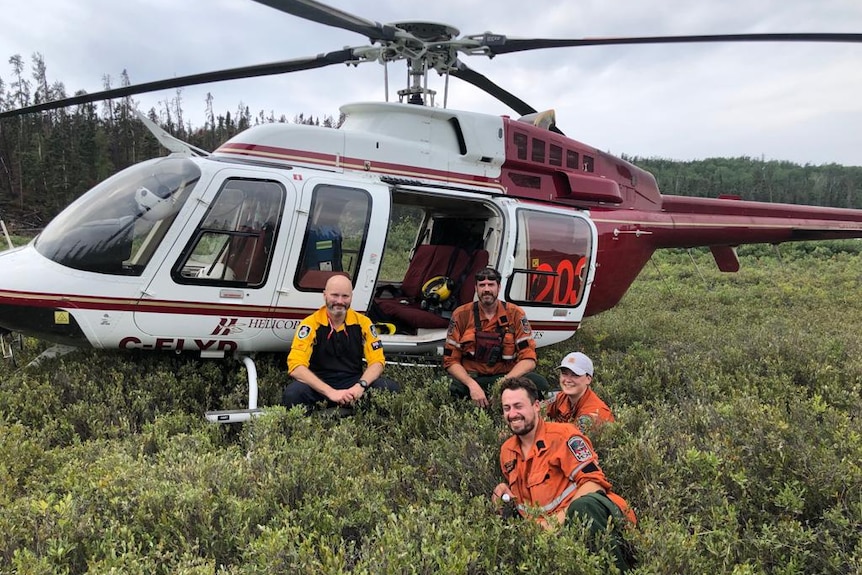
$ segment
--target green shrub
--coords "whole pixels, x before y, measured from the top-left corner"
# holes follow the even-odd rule
[[[80,351],[29,369],[0,365],[0,573],[437,573],[613,573],[612,561],[573,525],[551,534],[526,521],[503,522],[493,511],[488,496],[500,477],[498,452],[506,430],[500,414],[451,399],[443,370],[390,365],[386,373],[404,384],[401,394],[373,394],[350,418],[271,407],[264,416],[237,427],[216,426],[203,421],[204,410],[243,406],[247,400],[246,375],[239,362],[201,362],[181,357]],[[709,252],[669,251],[656,256],[617,308],[586,321],[574,340],[540,350],[539,370],[553,380],[558,360],[571,349],[582,349],[596,361],[595,389],[612,407],[618,421],[590,433],[607,476],[640,515],[639,527],[629,534],[641,557],[637,573],[831,574],[862,573],[862,324],[860,241],[782,247],[781,260],[768,248],[740,249],[743,269],[733,276],[716,273]],[[261,405],[274,406],[286,379],[283,358],[257,360]],[[46,346],[28,339],[19,357],[23,366]]]

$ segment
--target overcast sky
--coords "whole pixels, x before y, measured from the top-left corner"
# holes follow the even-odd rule
[[[746,44],[589,47],[534,51],[488,58],[466,57],[466,63],[539,110],[555,108],[559,127],[569,136],[611,153],[682,160],[744,156],[816,164],[833,163],[862,166],[862,44]],[[303,20],[248,0],[3,0],[0,77],[8,84],[11,74],[8,58],[19,53],[29,65],[34,51],[44,55],[50,81],[62,81],[69,96],[77,90],[99,91],[106,73],[118,87],[121,72],[126,69],[133,84],[196,73],[308,56],[368,42],[357,34]],[[437,0],[433,2],[330,0],[330,5],[377,22],[424,21],[448,23],[467,35],[490,31],[513,37],[563,37],[672,35],[771,32],[862,32],[862,0],[839,0]],[[182,90],[185,111],[195,126],[202,126],[206,92],[213,94],[216,113],[234,112],[242,102],[255,114],[337,116],[341,103],[383,99],[383,68],[367,63],[356,69],[338,65],[324,69],[262,79],[237,80]],[[517,115],[477,89],[452,78],[448,100],[449,107],[498,114]],[[171,91],[135,97],[144,112],[177,95]],[[404,68],[390,65],[390,90],[404,87]],[[434,86],[442,95],[443,85],[436,77]]]

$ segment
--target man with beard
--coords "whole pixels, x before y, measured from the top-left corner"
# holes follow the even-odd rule
[[[513,434],[501,447],[500,465],[507,482],[498,484],[493,490],[493,501],[498,505],[501,500],[513,501],[521,516],[533,518],[547,529],[571,523],[585,524],[593,538],[604,532],[609,523],[613,522],[611,537],[612,553],[618,568],[623,571],[631,567],[634,561],[631,549],[623,538],[620,528],[625,525],[634,525],[637,518],[624,499],[611,491],[611,485],[600,468],[598,458],[590,442],[573,424],[546,422],[541,416],[537,389],[530,380],[521,377],[503,380],[501,398],[503,417]]]
[[[385,363],[382,343],[370,319],[350,308],[352,300],[352,284],[348,277],[340,274],[331,277],[326,283],[323,294],[325,305],[300,323],[295,334],[287,361],[289,375],[294,379],[283,389],[282,402],[287,408],[303,404],[309,411],[317,402],[325,402],[331,406],[350,406],[361,398],[368,389],[375,388],[397,391],[401,388],[397,382],[381,376]]]
[[[479,407],[489,407],[487,394],[494,383],[503,378],[526,377],[532,380],[542,395],[550,388],[546,379],[533,371],[536,366],[536,348],[529,322],[522,307],[498,300],[501,276],[496,269],[487,266],[475,275],[477,301],[461,305],[453,311],[448,330],[444,351],[443,365],[453,380],[449,390],[457,397],[468,397]]]

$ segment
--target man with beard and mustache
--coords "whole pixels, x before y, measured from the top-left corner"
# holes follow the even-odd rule
[[[468,397],[479,407],[489,407],[487,395],[491,386],[500,379],[523,376],[532,380],[542,395],[550,388],[546,379],[533,371],[537,365],[536,348],[529,322],[522,307],[498,300],[501,280],[501,274],[495,268],[485,267],[475,275],[477,300],[460,306],[453,311],[448,330],[444,351],[443,365],[453,380],[449,390],[457,397]]]
[[[568,423],[546,422],[541,416],[541,408],[536,387],[530,380],[520,377],[502,381],[501,404],[504,419],[513,435],[503,443],[500,453],[500,465],[507,482],[498,484],[493,490],[493,502],[499,506],[501,500],[513,502],[521,516],[532,518],[548,529],[574,522],[585,525],[593,537],[604,532],[609,523],[613,522],[611,537],[612,553],[618,568],[623,571],[631,567],[634,561],[632,550],[622,535],[621,527],[636,524],[636,516],[624,499],[611,491],[612,487],[599,465],[598,458],[589,440],[573,425]]]
[[[300,323],[295,334],[287,361],[289,375],[294,379],[283,389],[282,402],[286,407],[303,404],[309,411],[317,402],[325,402],[330,406],[351,406],[370,388],[400,391],[399,383],[382,376],[385,363],[383,347],[376,330],[370,319],[350,308],[352,300],[352,283],[346,275],[338,274],[328,279],[323,292],[325,305]]]

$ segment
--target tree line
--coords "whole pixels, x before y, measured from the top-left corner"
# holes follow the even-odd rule
[[[737,195],[746,200],[781,203],[804,204],[846,208],[862,208],[862,167],[851,167],[835,164],[815,165],[809,164],[801,165],[787,161],[767,161],[749,157],[727,158],[712,158],[695,161],[676,161],[667,159],[630,157],[626,159],[654,174],[663,194],[705,197],[717,197],[722,194]]]
[[[137,102],[131,96],[0,120],[0,214],[8,224],[22,230],[41,228],[64,207],[96,184],[129,165],[166,153],[136,117]],[[683,162],[668,159],[628,157],[630,161],[652,172],[656,177],[663,193],[712,197],[722,194],[735,194],[751,200],[860,208],[862,203],[862,168],[834,164],[815,166],[747,158],[720,158]],[[235,111],[215,112],[211,93],[206,96],[204,126],[192,126],[185,112],[182,90],[178,90],[145,113],[151,120],[176,137],[202,149],[212,150],[239,132],[257,124],[289,121],[287,117],[261,111],[254,115],[241,101]],[[48,80],[44,58],[36,52],[33,56],[28,73],[24,59],[18,54],[10,58],[11,73],[5,77],[0,74],[0,110],[5,111],[69,97],[63,82]],[[321,119],[298,114],[292,122],[337,127],[343,119],[327,116]],[[130,86],[129,76],[124,69],[117,84],[110,75],[103,75],[103,89]]]

